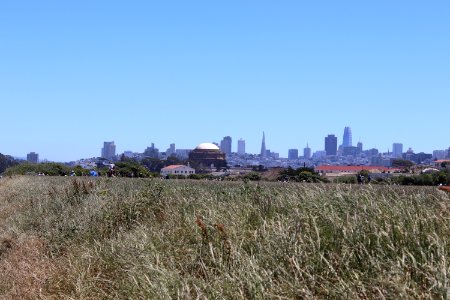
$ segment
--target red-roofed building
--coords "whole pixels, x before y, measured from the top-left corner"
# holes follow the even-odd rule
[[[165,176],[172,174],[173,175],[179,175],[188,176],[194,174],[195,174],[195,169],[192,168],[188,166],[182,165],[171,165],[161,169],[160,175]]]
[[[435,165],[435,167],[440,168],[445,167],[450,168],[450,159],[441,159],[443,160],[438,160],[434,161]]]
[[[365,170],[371,173],[392,173],[396,171],[398,171],[398,169],[385,167],[381,166],[337,166],[323,165],[318,167],[317,168],[316,166],[315,171],[323,174],[334,173],[350,173],[352,174],[357,173],[363,170]]]

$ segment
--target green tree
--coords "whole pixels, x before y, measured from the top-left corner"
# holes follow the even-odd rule
[[[43,174],[51,176],[62,176],[70,174],[71,168],[63,164],[59,163],[45,163],[33,164],[26,162],[8,168],[4,173],[9,176],[14,175],[38,174]]]
[[[85,169],[80,166],[81,165],[78,165],[74,167],[73,170],[74,171],[76,176],[88,176],[90,174],[88,169]]]
[[[407,169],[411,168],[414,164],[412,161],[401,159],[394,159],[392,162],[392,167],[399,168],[403,168]]]
[[[290,167],[286,169],[281,171],[280,172],[278,178],[279,181],[285,181],[308,182],[328,182],[328,180],[327,179],[322,177],[314,171],[314,168],[302,167],[303,168],[294,169]]]
[[[147,168],[150,172],[159,173],[164,166],[165,166],[164,162],[161,160],[160,159],[147,157],[148,158],[144,158],[141,162],[141,164]]]
[[[8,168],[15,165],[19,164],[20,163],[13,158],[13,157],[6,155],[4,155],[0,153],[0,174],[2,173]]]
[[[119,176],[126,177],[150,177],[152,176],[150,172],[142,165],[135,161],[129,161],[125,162],[117,162],[115,165],[116,170],[116,174]]]

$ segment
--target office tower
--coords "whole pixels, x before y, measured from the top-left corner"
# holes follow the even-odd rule
[[[191,149],[176,149],[176,150],[175,154],[177,158],[182,159],[188,159],[189,157],[189,153],[193,150]]]
[[[337,137],[334,135],[331,134],[326,137],[325,138],[325,150],[327,155],[336,155],[337,153]]]
[[[245,155],[245,140],[243,140],[242,138],[238,140],[238,155]]]
[[[310,159],[311,157],[311,149],[307,143],[307,145],[305,149],[304,147],[303,154],[304,158],[306,159]]]
[[[39,161],[39,157],[38,153],[32,152],[31,152],[27,154],[27,161],[31,163],[38,163]]]
[[[358,142],[357,144],[358,152],[361,153],[363,152],[363,146],[362,142]]]
[[[124,151],[123,154],[124,157],[131,158],[135,155],[134,154],[132,151],[126,150],[128,151]]]
[[[261,153],[260,153],[262,157],[266,157],[266,149],[265,138],[265,134],[263,131],[263,137],[261,147]]]
[[[349,127],[345,127],[344,132],[343,138],[343,142],[342,146],[345,148],[346,147],[351,147],[352,145],[352,135],[351,128]]]
[[[151,146],[146,148],[144,152],[144,156],[151,158],[159,158],[159,149],[155,147],[155,144],[153,143],[151,143]]]
[[[227,155],[231,155],[232,151],[232,138],[229,136],[227,136],[223,138],[220,144],[220,150],[226,154]]]
[[[175,154],[176,152],[175,145],[173,142],[171,145],[170,143],[170,147],[166,150],[166,156],[176,155]]]
[[[116,147],[114,143],[114,141],[110,142],[104,142],[104,145],[101,152],[101,157],[109,160],[113,158],[116,154]]]
[[[434,149],[432,158],[438,160],[444,159],[447,158],[448,152],[448,150],[435,150]]]
[[[403,153],[403,144],[401,143],[393,143],[392,152],[392,156],[395,158],[401,158]]]
[[[288,152],[288,159],[291,160],[297,160],[298,158],[298,149],[289,149]]]

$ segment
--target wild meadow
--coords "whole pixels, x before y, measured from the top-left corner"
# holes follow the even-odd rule
[[[450,194],[433,187],[253,182],[225,182],[147,179],[17,176],[0,180],[0,299],[448,299],[450,295]]]

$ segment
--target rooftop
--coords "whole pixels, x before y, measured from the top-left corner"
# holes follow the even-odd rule
[[[386,172],[391,171],[391,172],[399,170],[397,169],[380,166],[339,166],[321,165],[323,166],[316,167],[315,170],[321,172],[331,172],[335,171],[346,172],[358,172],[363,170],[372,171],[377,171]]]
[[[184,165],[170,165],[168,166],[163,168],[163,170],[171,170],[176,169],[182,167],[188,167]]]

